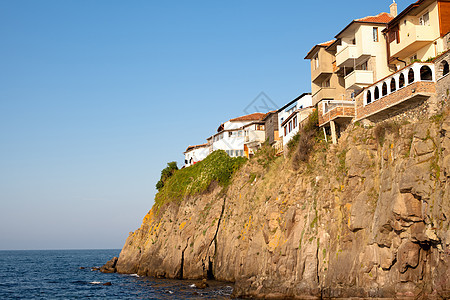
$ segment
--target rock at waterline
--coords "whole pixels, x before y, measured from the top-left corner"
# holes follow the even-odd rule
[[[207,282],[206,283],[206,279],[203,279],[202,282],[199,282],[195,283],[195,287],[199,289],[204,289],[209,286]]]
[[[116,266],[118,259],[117,257],[113,257],[113,258],[100,268],[100,272],[105,273],[115,273],[116,271]]]
[[[107,282],[102,285],[104,286],[110,286],[113,284],[111,282]]]

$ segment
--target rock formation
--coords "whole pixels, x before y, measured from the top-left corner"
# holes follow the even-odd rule
[[[358,123],[350,125],[340,138],[338,145],[318,144],[307,162],[293,169],[292,157],[274,159],[270,164],[260,162],[258,158],[252,159],[240,169],[227,190],[215,185],[203,194],[185,198],[180,202],[171,202],[158,209],[154,207],[145,217],[140,228],[129,235],[115,267],[119,273],[131,273],[162,278],[199,279],[206,278],[235,282],[234,296],[315,298],[342,297],[381,297],[450,298],[450,118],[448,111],[436,117],[407,124],[381,123],[371,128],[366,128]]]

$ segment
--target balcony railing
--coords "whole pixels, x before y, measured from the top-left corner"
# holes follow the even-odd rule
[[[337,48],[336,61],[337,66],[341,66],[342,65],[350,59],[356,59],[357,57],[357,46],[355,45],[347,45],[343,46],[338,46]]]
[[[355,115],[355,101],[341,100],[329,100],[327,101],[323,101],[322,113],[319,117],[319,126],[322,126],[331,121],[338,118],[353,118]]]
[[[355,70],[349,74],[344,78],[345,82],[345,87],[346,89],[353,88],[359,88],[373,84],[374,80],[373,79],[373,71],[363,70]]]
[[[369,86],[356,98],[358,109],[358,116],[355,118],[358,120],[375,115],[381,115],[388,110],[394,110],[403,106],[407,106],[406,101],[420,101],[428,98],[435,91],[436,73],[434,63],[426,63],[416,62]]]

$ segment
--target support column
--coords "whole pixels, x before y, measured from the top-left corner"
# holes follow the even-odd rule
[[[325,142],[328,142],[327,137],[325,126],[321,127],[323,128],[324,138],[325,138]]]
[[[335,123],[334,121],[330,121],[330,125],[331,129],[332,140],[333,144],[337,144],[337,137]]]

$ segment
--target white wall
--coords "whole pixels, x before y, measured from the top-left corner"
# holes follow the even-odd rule
[[[195,163],[200,161],[204,159],[208,156],[209,152],[209,150],[208,146],[204,146],[206,147],[203,147],[191,150],[187,152],[185,152],[185,161],[188,161],[185,164],[186,167],[193,165]],[[192,157],[192,164],[190,161]]]
[[[284,133],[283,129],[281,126],[284,120],[285,120],[296,110],[307,107],[312,106],[312,96],[310,95],[306,95],[301,98],[294,104],[294,103],[286,109],[282,111],[278,112],[278,118],[279,134],[281,137]]]

